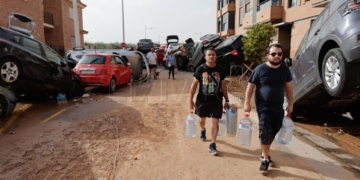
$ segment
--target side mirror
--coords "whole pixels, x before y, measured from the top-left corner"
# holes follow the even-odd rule
[[[67,63],[65,60],[61,60],[63,61],[60,61],[60,65],[63,67],[64,67],[68,64]]]
[[[131,66],[131,63],[129,62],[127,62],[127,66]]]
[[[292,59],[290,58],[285,58],[284,61],[286,65],[286,66],[291,67],[292,65]]]

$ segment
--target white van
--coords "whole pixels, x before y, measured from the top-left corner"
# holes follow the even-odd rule
[[[133,72],[134,78],[135,79],[144,78],[144,76],[142,76],[142,61],[145,61],[146,69],[148,69],[148,67],[145,56],[141,52],[137,51],[132,51],[120,49],[86,49],[82,47],[76,47],[72,49],[74,50],[70,50],[65,54],[65,58],[68,59],[73,60],[77,62],[81,59],[84,54],[93,54],[100,53],[115,54],[119,55],[125,60],[131,63],[131,68]]]

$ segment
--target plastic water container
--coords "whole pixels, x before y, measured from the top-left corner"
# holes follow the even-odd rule
[[[234,110],[230,108],[226,110],[226,130],[227,136],[231,137],[235,137],[235,136],[237,132],[237,112],[234,112]]]
[[[67,101],[66,94],[63,94],[62,97],[62,104],[67,104]]]
[[[245,113],[245,117],[243,117],[240,121],[239,126],[238,139],[238,143],[239,145],[248,146],[251,144],[252,128],[252,122],[250,118],[249,117],[249,113]]]
[[[281,129],[280,130],[278,136],[278,141],[280,144],[287,145],[291,143],[293,132],[294,127],[294,123],[290,117],[291,117],[291,114],[286,114],[288,115],[284,117]]]
[[[226,126],[226,114],[225,110],[222,114],[222,116],[219,120],[219,130],[217,136],[223,136],[225,134]]]
[[[187,137],[195,137],[196,135],[196,128],[197,120],[195,114],[194,115],[193,110],[191,110],[189,114],[188,114],[186,118],[186,122],[184,123],[186,123],[185,134]]]
[[[59,93],[56,98],[57,100],[58,105],[61,105],[62,103],[62,95],[63,94]]]

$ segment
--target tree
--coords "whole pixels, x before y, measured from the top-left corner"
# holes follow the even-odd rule
[[[276,34],[276,28],[270,23],[265,23],[261,22],[254,25],[249,29],[246,33],[247,36],[243,38],[243,41],[244,45],[242,48],[246,60],[247,60],[252,63],[261,63],[263,58],[266,54],[267,49],[270,44],[273,40],[273,38]]]

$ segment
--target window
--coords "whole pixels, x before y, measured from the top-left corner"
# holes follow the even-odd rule
[[[238,7],[242,8],[243,4],[243,0],[239,0],[240,2],[240,6]]]
[[[113,55],[110,60],[110,64],[113,65],[117,64],[116,63],[115,57]]]
[[[221,25],[221,21],[222,17],[219,17],[218,20],[218,32],[221,32],[222,30]]]
[[[47,59],[56,63],[60,65],[62,60],[62,59],[54,50],[47,46],[43,45],[42,46],[45,53],[45,55]]]
[[[289,0],[289,7],[292,7],[297,6],[297,1],[299,0]]]
[[[74,19],[73,8],[71,7],[69,7],[69,17],[72,19]]]
[[[24,38],[23,42],[23,46],[39,55],[42,55],[42,53],[40,45],[37,41],[27,38]]]
[[[123,61],[120,57],[115,57],[116,60],[116,64],[120,64],[125,65]]]
[[[222,27],[221,25],[222,29],[221,27],[222,31],[229,29],[228,28],[228,17],[229,13],[225,13],[222,17]]]
[[[250,10],[250,0],[246,0],[245,7],[245,13],[249,12]]]
[[[297,60],[297,58],[299,55],[303,50],[305,46],[305,44],[309,30],[304,36],[300,44],[301,45],[299,45],[294,57],[296,57],[293,59]]]
[[[21,36],[17,35],[13,35],[13,39],[10,39],[13,41],[18,44],[20,44]]]
[[[239,11],[239,26],[242,26],[243,18],[242,12],[243,14],[242,9],[244,8],[240,8]]]

